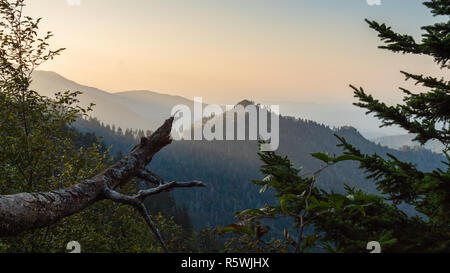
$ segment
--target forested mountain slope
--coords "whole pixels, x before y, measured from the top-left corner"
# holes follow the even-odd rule
[[[177,203],[187,206],[194,225],[200,227],[227,224],[233,221],[234,212],[251,207],[257,207],[273,201],[270,191],[260,195],[256,186],[252,184],[250,180],[261,178],[259,170],[260,162],[257,155],[258,146],[256,141],[175,141],[156,156],[150,166],[167,180],[194,179],[204,181],[209,187],[202,189],[194,189],[188,192],[174,193]],[[441,166],[441,161],[443,157],[426,150],[414,151],[402,151],[394,150],[375,144],[361,136],[357,130],[351,127],[333,129],[315,122],[287,117],[280,117],[280,146],[278,152],[288,156],[297,167],[303,166],[305,174],[320,169],[321,163],[309,155],[313,152],[325,152],[338,154],[342,151],[336,146],[338,142],[334,134],[345,137],[348,141],[366,153],[376,153],[382,155],[390,153],[402,160],[416,163],[423,170],[429,170]],[[322,188],[329,191],[342,191],[345,184],[359,188],[373,193],[377,191],[371,182],[367,182],[364,175],[357,167],[356,163],[344,163],[332,167],[321,173],[318,179],[318,185]],[[109,145],[113,145],[112,153],[125,153],[137,143],[137,139],[131,130],[118,134],[109,127],[102,126],[100,122],[93,120],[88,121],[84,120],[77,123],[77,127],[81,130],[93,132],[104,137],[103,141]]]

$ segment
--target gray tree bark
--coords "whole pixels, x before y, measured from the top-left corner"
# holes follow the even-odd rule
[[[156,153],[172,142],[170,135],[174,118],[172,117],[165,122],[157,131],[150,136],[142,139],[140,143],[123,159],[94,177],[71,187],[50,192],[34,193],[22,193],[6,196],[0,195],[0,237],[15,236],[25,231],[45,227],[54,224],[63,218],[76,214],[95,202],[107,199],[135,207],[141,214],[166,250],[168,250],[158,230],[153,224],[143,203],[145,197],[175,188],[186,187],[205,187],[203,183],[198,181],[186,182],[173,182],[167,183],[146,168]],[[114,190],[127,183],[135,177],[138,177],[156,185],[156,187],[141,191],[136,196],[125,196]]]

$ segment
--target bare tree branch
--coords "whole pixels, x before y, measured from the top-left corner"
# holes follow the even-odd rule
[[[163,239],[158,228],[153,223],[143,202],[135,198],[121,194],[113,190],[107,189],[105,191],[105,195],[107,198],[116,202],[132,206],[138,211],[145,220],[153,233],[154,233],[165,251],[169,252],[168,248]]]
[[[305,218],[307,211],[309,207],[309,200],[311,196],[313,188],[315,187],[316,177],[317,176],[326,169],[333,165],[328,164],[323,166],[318,170],[316,171],[311,174],[313,179],[309,187],[307,195],[305,198],[305,208],[300,215],[300,228],[299,232],[298,239],[295,245],[294,253],[297,253],[300,248],[303,241],[304,234],[304,230],[306,223]]]
[[[171,182],[163,184],[155,188],[151,188],[146,190],[142,190],[135,196],[132,198],[142,201],[147,197],[151,195],[155,195],[165,191],[169,191],[175,188],[179,188],[200,187],[205,187],[205,183],[197,181],[193,181],[191,182]]]
[[[115,202],[124,204],[132,206],[142,215],[152,231],[155,234],[162,246],[165,251],[168,252],[168,249],[164,241],[160,232],[157,228],[153,223],[144,204],[145,198],[151,195],[155,195],[160,193],[164,191],[168,191],[175,188],[198,187],[205,187],[204,183],[198,181],[188,182],[174,182],[166,183],[161,179],[162,183],[159,187],[139,191],[137,195],[133,196],[124,195],[108,188],[105,189],[105,198]],[[147,169],[146,172],[150,172]]]
[[[139,178],[149,183],[157,185],[161,185],[165,183],[163,179],[149,170],[147,169],[142,169],[137,175]]]
[[[6,196],[0,195],[0,237],[15,236],[25,231],[46,227],[54,224],[64,218],[77,213],[94,203],[106,199],[132,206],[138,210],[160,242],[164,249],[168,251],[159,231],[152,222],[143,203],[145,197],[178,188],[195,187],[205,187],[203,183],[198,181],[188,182],[172,182],[166,183],[158,176],[145,168],[151,161],[154,155],[172,142],[170,135],[174,118],[171,117],[154,133],[150,137],[142,138],[140,143],[126,156],[115,164],[94,177],[74,186],[56,191],[39,193],[22,193]],[[157,187],[141,191],[135,196],[122,195],[115,190],[131,181],[135,177],[140,178],[157,186]]]

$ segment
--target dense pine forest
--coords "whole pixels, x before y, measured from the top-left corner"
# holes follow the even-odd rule
[[[218,225],[225,225],[234,222],[234,213],[251,206],[262,206],[267,203],[274,203],[273,193],[269,191],[263,194],[258,193],[258,187],[250,183],[254,179],[260,179],[263,175],[259,172],[262,163],[257,154],[258,150],[258,143],[254,141],[180,141],[174,143],[158,155],[151,164],[152,168],[157,169],[163,178],[167,180],[176,180],[182,178],[195,178],[208,182],[208,189],[194,190],[188,193],[174,193],[177,202],[187,207],[194,224],[199,229],[205,227],[212,228]],[[418,165],[421,170],[426,171],[444,167],[444,156],[425,149],[406,151],[393,150],[373,143],[367,140],[355,129],[351,127],[337,128],[330,128],[312,121],[297,119],[290,117],[280,117],[280,132],[281,138],[278,152],[283,155],[289,156],[296,167],[303,167],[305,174],[321,167],[321,162],[310,155],[318,151],[326,151],[331,154],[342,154],[342,149],[335,146],[339,143],[334,134],[342,136],[366,153],[385,155],[390,153],[402,160],[408,161]],[[110,147],[110,152],[113,156],[120,157],[138,143],[140,137],[144,135],[144,131],[118,128],[109,125],[105,125],[96,119],[81,119],[75,123],[74,127],[83,132],[100,136],[105,146]],[[364,173],[357,168],[357,164],[348,162],[331,168],[323,172],[318,178],[318,186],[326,191],[344,192],[344,185],[353,186],[371,193],[377,193],[375,186],[366,179]],[[414,214],[414,210],[404,207],[409,214]],[[281,233],[283,227],[279,226],[275,230]],[[176,162],[175,167],[169,167],[171,162]]]

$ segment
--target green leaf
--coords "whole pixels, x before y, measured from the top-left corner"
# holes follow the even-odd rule
[[[325,153],[312,153],[311,156],[313,156],[313,157],[318,159],[328,164],[330,160],[329,155]]]
[[[247,226],[235,224],[233,224],[220,228],[218,228],[218,231],[226,233],[232,232],[233,233],[242,234],[253,235],[254,231],[252,228]]]
[[[267,183],[272,181],[275,180],[275,176],[274,176],[270,174],[271,175],[266,175],[268,176],[264,177],[262,181],[264,182],[268,182]]]
[[[264,193],[268,188],[269,186],[269,184],[265,184],[259,191],[260,194]]]
[[[283,213],[289,213],[288,210],[287,206],[289,201],[296,199],[299,199],[299,196],[297,195],[291,194],[287,194],[280,197],[280,207]]]
[[[302,244],[302,250],[304,250],[311,247],[315,245],[315,243],[319,238],[317,234],[313,234],[315,235],[308,236],[303,239]]]
[[[330,159],[335,163],[345,161],[359,161],[363,160],[363,158],[353,155],[344,155],[340,156],[336,158]]]
[[[295,247],[296,246],[295,242],[291,237],[287,229],[285,228],[283,231],[284,236],[287,242],[293,246]]]
[[[245,210],[239,213],[240,216],[253,215],[257,215],[262,214],[262,213],[261,209],[248,209],[246,210]]]

